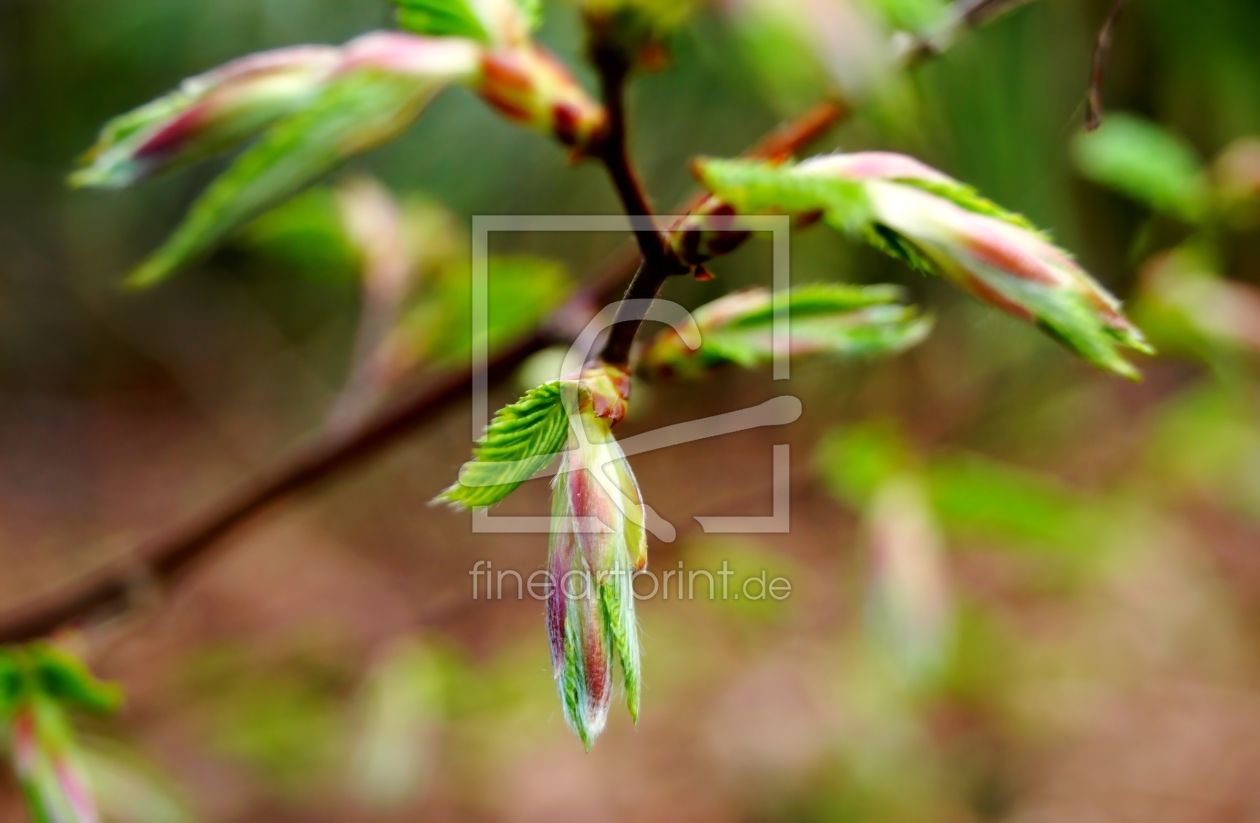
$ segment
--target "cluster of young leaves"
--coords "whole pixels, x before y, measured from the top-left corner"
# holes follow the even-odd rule
[[[535,45],[528,37],[539,21],[539,3],[522,0],[400,0],[400,23],[417,35],[381,32],[364,35],[340,48],[300,47],[253,55],[188,81],[178,91],[109,122],[71,181],[76,185],[117,187],[258,138],[208,187],[170,238],[132,273],[127,282],[136,288],[157,283],[212,250],[248,222],[297,193],[348,159],[394,139],[406,129],[440,90],[454,83],[468,84],[509,119],[546,132],[579,150],[602,129],[603,111],[568,74],[565,68]]]
[[[441,87],[428,79],[373,72],[348,77],[329,87],[312,107],[277,125],[265,138],[234,163],[198,200],[172,237],[129,277],[129,285],[140,287],[157,283],[219,244],[231,232],[334,168],[348,156],[371,149],[395,137]]]
[[[1119,352],[1121,347],[1151,353],[1139,330],[1122,315],[1119,302],[1023,217],[999,207],[970,188],[906,156],[874,152],[816,157],[799,164],[733,160],[700,160],[695,169],[704,187],[742,214],[779,213],[798,215],[820,214],[831,226],[868,242],[920,271],[941,275],[979,299],[1038,326],[1090,363],[1135,380],[1139,374]]]

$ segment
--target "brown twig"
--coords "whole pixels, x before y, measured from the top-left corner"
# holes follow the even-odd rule
[[[629,153],[625,97],[626,85],[633,66],[634,57],[617,38],[607,20],[592,18],[587,20],[591,43],[591,58],[599,77],[602,99],[608,115],[608,127],[604,137],[592,152],[606,168],[633,228],[642,256],[642,261],[631,280],[600,355],[600,360],[613,365],[628,366],[634,339],[642,321],[630,308],[632,299],[654,299],[670,276],[686,273],[691,269],[678,260],[655,222],[655,215]]]
[[[1105,19],[1097,37],[1092,59],[1090,84],[1088,92],[1085,129],[1092,132],[1100,126],[1103,107],[1102,96],[1106,64],[1111,45],[1114,27],[1128,0],[1115,0]]]
[[[328,432],[299,447],[271,469],[243,483],[199,513],[147,539],[121,559],[0,614],[0,644],[27,642],[127,606],[143,580],[169,586],[211,556],[211,550],[226,536],[285,497],[310,488],[342,470],[363,463],[443,411],[451,403],[469,395],[474,378],[470,370],[459,370],[438,374],[423,385],[403,395],[357,425]],[[510,374],[525,358],[557,339],[550,329],[575,311],[614,299],[641,257],[634,247],[626,246],[611,258],[592,282],[531,335],[496,353],[486,372],[491,379]],[[826,102],[769,137],[753,150],[754,156],[769,156],[792,152],[819,136],[845,113],[841,107]]]

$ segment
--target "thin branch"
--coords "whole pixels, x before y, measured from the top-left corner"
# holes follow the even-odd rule
[[[210,557],[226,536],[290,495],[310,489],[334,475],[364,463],[445,410],[451,403],[469,396],[474,377],[470,370],[454,370],[437,375],[424,385],[410,391],[356,425],[324,433],[296,449],[273,468],[237,486],[201,512],[149,538],[124,557],[0,614],[0,644],[21,643],[45,637],[64,627],[81,624],[124,608],[151,583],[169,588]],[[529,336],[496,353],[486,370],[490,380],[509,375],[530,355],[558,339],[551,329],[567,326],[566,319],[592,304],[603,304],[615,298],[641,258],[636,248],[628,245],[611,257],[589,284]],[[803,118],[773,134],[753,150],[753,156],[771,156],[792,152],[821,135],[844,114],[841,108],[828,102],[810,111]]]
[[[676,258],[656,223],[654,213],[628,150],[625,93],[634,58],[618,40],[608,20],[592,18],[587,20],[591,43],[591,58],[599,77],[602,99],[608,115],[608,127],[604,138],[592,153],[606,168],[633,228],[643,259],[632,279],[624,296],[625,301],[641,298],[654,299],[670,276],[687,273],[690,269]],[[633,342],[641,323],[623,303],[615,318],[599,359],[613,365],[628,366]]]
[[[603,102],[608,114],[608,126],[604,137],[590,152],[604,165],[612,180],[625,212],[631,218],[636,239],[644,259],[657,264],[664,262],[669,256],[665,240],[652,221],[653,212],[645,190],[630,158],[627,143],[625,103],[625,86],[630,70],[629,61],[615,49],[597,44],[593,49],[592,57],[599,75]]]
[[[1128,0],[1115,0],[1105,19],[1097,37],[1092,59],[1091,76],[1087,100],[1086,122],[1085,126],[1087,131],[1094,131],[1100,126],[1103,107],[1102,96],[1106,65],[1112,41],[1114,27]]]

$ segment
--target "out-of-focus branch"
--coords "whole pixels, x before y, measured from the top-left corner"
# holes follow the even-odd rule
[[[474,378],[470,370],[454,370],[436,375],[423,385],[406,392],[384,408],[355,424],[329,430],[300,446],[271,469],[246,481],[199,513],[151,537],[119,560],[0,614],[0,644],[27,642],[122,608],[153,583],[166,587],[180,580],[198,564],[207,560],[224,537],[280,500],[366,461],[444,411],[453,402],[469,395]],[[614,299],[640,260],[638,249],[626,246],[607,261],[587,287],[565,304],[538,330],[495,354],[486,372],[491,381],[508,375],[530,355],[562,337],[552,329],[570,325],[564,320],[594,305]],[[844,114],[842,107],[826,102],[766,138],[752,152],[756,157],[791,153],[822,134]]]
[[[1092,59],[1090,82],[1087,98],[1087,106],[1085,127],[1087,131],[1094,131],[1100,126],[1103,107],[1102,94],[1107,59],[1110,51],[1114,27],[1126,4],[1126,0],[1115,0],[1106,17],[1097,37]]]

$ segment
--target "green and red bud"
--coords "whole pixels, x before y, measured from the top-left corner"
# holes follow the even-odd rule
[[[334,47],[303,46],[254,54],[185,81],[177,91],[106,123],[95,145],[84,156],[85,167],[70,177],[72,186],[123,187],[141,178],[221,152],[262,132],[275,121],[309,103],[341,63],[340,51]]]
[[[517,47],[489,50],[482,55],[480,75],[474,85],[479,94],[506,118],[521,125],[552,136],[565,145],[582,152],[603,135],[607,126],[607,116],[602,106],[590,97],[565,66],[543,47],[531,42]]]
[[[251,55],[185,81],[179,90],[108,122],[83,160],[84,167],[70,177],[72,186],[124,187],[139,179],[206,158],[254,138],[281,119],[306,108],[336,79],[361,71],[378,71],[393,75],[430,78],[436,83],[467,82],[509,119],[551,135],[580,151],[602,134],[607,120],[603,108],[591,99],[562,64],[541,47],[529,41],[525,29],[522,33],[487,44],[463,37],[429,37],[396,32],[372,32],[340,47],[300,46]]]
[[[1069,255],[1030,229],[990,215],[969,210],[934,192],[901,182],[873,180],[866,187],[875,221],[909,242],[940,273],[973,296],[1015,317],[1041,325],[1090,362],[1129,377],[1137,377],[1137,373],[1115,350],[1116,344],[1145,352],[1151,351],[1140,331],[1122,314],[1120,302],[1080,267]]]
[[[647,564],[645,509],[637,483],[622,450],[611,433],[612,425],[624,415],[629,378],[624,370],[604,366],[586,369],[565,398],[570,427],[567,450],[553,485],[552,530],[548,561],[551,588],[547,603],[547,620],[554,673],[568,723],[588,749],[603,728],[611,704],[613,659],[621,666],[628,709],[637,720],[641,677],[632,580],[634,572]]]

